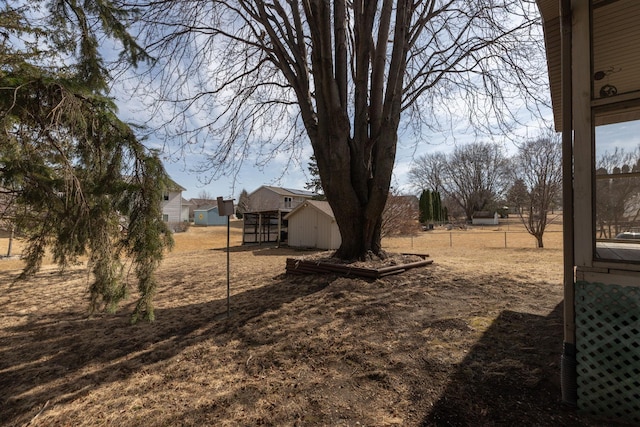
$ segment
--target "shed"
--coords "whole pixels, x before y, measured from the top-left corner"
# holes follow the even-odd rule
[[[303,202],[317,195],[308,191],[268,186],[262,186],[247,196],[246,209],[243,213],[243,244],[281,243],[286,242],[288,233],[288,222],[284,217]]]
[[[209,226],[224,225],[228,222],[226,216],[220,216],[218,213],[218,206],[210,206],[194,210],[194,224],[197,225]]]
[[[303,247],[323,249],[338,249],[341,243],[341,236],[331,208],[328,202],[322,201],[308,200],[301,204],[284,217],[288,222],[288,245],[294,247]]]
[[[499,214],[496,212],[491,213],[490,211],[478,211],[473,213],[472,218],[472,224],[477,225],[499,225]]]

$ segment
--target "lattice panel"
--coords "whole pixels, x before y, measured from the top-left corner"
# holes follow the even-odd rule
[[[640,288],[579,282],[576,285],[576,331],[578,406],[580,410],[600,416],[623,419],[629,421],[640,423]]]

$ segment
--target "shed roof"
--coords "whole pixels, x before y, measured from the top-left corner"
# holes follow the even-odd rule
[[[312,208],[320,212],[331,220],[335,220],[335,217],[331,208],[328,202],[326,201],[309,200],[299,205],[284,217],[284,219],[288,219],[293,216],[298,212],[308,207]]]

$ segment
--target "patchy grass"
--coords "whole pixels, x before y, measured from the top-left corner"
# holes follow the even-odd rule
[[[117,314],[87,317],[87,273],[79,267],[61,274],[49,266],[28,282],[13,283],[17,267],[5,268],[0,279],[0,424],[15,426],[217,425],[331,426],[508,425],[613,425],[575,414],[560,404],[559,363],[562,341],[561,249],[557,244],[538,251],[525,241],[511,248],[482,246],[491,230],[466,230],[467,246],[435,245],[434,236],[450,237],[444,229],[409,238],[388,239],[383,242],[388,251],[429,252],[435,263],[430,266],[373,281],[332,276],[285,276],[285,258],[301,255],[291,248],[241,247],[241,228],[231,228],[231,318],[226,318],[226,227],[192,228],[176,236],[176,249],[166,257],[159,272],[160,284],[156,300],[156,322],[129,326],[132,301]]]

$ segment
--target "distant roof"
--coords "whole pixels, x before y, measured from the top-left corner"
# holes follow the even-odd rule
[[[497,214],[496,212],[486,211],[477,211],[473,213],[472,218],[495,218],[493,217]]]
[[[194,206],[199,206],[212,205],[217,204],[217,201],[213,199],[193,198],[192,197],[189,201],[190,203],[196,205]]]
[[[294,189],[284,188],[282,189],[293,194],[299,195],[301,196],[312,197],[317,195],[317,193],[311,191]]]
[[[186,189],[177,183],[172,179],[169,176],[167,186],[167,190],[172,191],[186,191]]]
[[[310,191],[296,189],[284,188],[280,187],[270,186],[263,185],[251,193],[252,194],[263,188],[270,190],[278,194],[285,196],[294,196],[312,198],[318,194]]]
[[[194,212],[203,211],[210,211],[215,209],[216,211],[218,208],[218,206],[217,205],[213,206],[211,205],[207,205],[209,206],[205,206],[195,209],[194,208]]]

